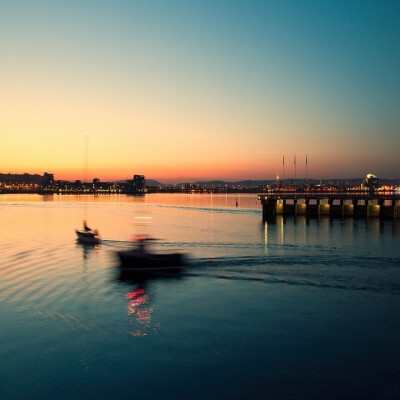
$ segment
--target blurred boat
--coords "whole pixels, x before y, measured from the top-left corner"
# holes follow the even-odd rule
[[[117,251],[116,253],[120,261],[120,269],[124,272],[140,273],[155,272],[176,272],[181,270],[184,264],[185,258],[183,253],[152,253],[145,248],[145,241],[150,239],[139,240],[136,246],[132,249],[124,251]]]
[[[100,236],[98,234],[97,230],[92,230],[88,231],[82,230],[76,230],[77,237],[79,242],[83,243],[92,244],[99,244],[101,240]]]
[[[81,230],[76,230],[77,237],[79,242],[89,244],[99,244],[101,239],[97,230],[94,230],[90,228],[86,225],[86,221],[84,221],[84,228]]]

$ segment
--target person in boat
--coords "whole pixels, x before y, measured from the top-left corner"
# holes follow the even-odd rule
[[[143,236],[137,236],[137,250],[141,253],[145,253],[146,251],[146,240],[147,240],[146,236],[141,235]]]
[[[91,228],[88,227],[85,219],[83,222],[84,227],[84,231],[88,231],[87,232],[91,231]]]
[[[133,249],[132,250],[136,252],[143,253],[147,252],[146,240],[147,242],[148,238],[145,236],[147,235],[136,235],[131,238],[134,245]]]

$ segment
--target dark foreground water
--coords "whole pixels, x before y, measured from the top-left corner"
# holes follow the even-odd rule
[[[0,399],[371,399],[399,399],[400,392],[400,222],[340,220],[277,220],[276,224],[263,224],[256,196],[149,195],[144,198],[119,196],[109,197],[52,197],[2,195],[0,201]],[[144,233],[162,239],[152,246],[155,250],[184,252],[190,255],[189,265],[180,276],[155,278],[144,281],[120,280],[113,251],[126,247],[133,235]],[[75,243],[74,229],[81,226],[83,217],[102,234],[105,242],[95,247],[86,247]]]

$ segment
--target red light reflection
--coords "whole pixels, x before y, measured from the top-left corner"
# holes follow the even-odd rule
[[[153,308],[148,306],[149,299],[144,286],[141,286],[136,289],[132,291],[126,293],[125,296],[128,301],[127,308],[127,313],[129,317],[129,322],[132,326],[133,329],[130,330],[129,334],[136,337],[141,336],[147,336],[151,332],[157,332],[159,324],[151,321],[152,319]]]
[[[146,291],[142,288],[137,289],[137,290],[126,293],[126,298],[129,299],[133,299],[144,294],[145,292]]]
[[[132,309],[133,307],[137,307],[146,303],[147,299],[147,295],[143,295],[133,300],[130,300],[128,304],[129,309]]]

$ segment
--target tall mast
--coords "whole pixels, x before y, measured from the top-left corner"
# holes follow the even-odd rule
[[[85,187],[85,183],[87,182],[88,178],[88,163],[89,143],[89,133],[85,132],[84,135],[85,140],[84,153],[84,171],[83,186],[81,187]],[[86,199],[84,203],[83,216],[83,220],[86,221],[87,219],[87,202]]]
[[[85,140],[84,157],[84,181],[85,183],[88,179],[88,157],[89,135],[88,133],[84,133]]]
[[[307,153],[306,156],[306,181],[308,184],[308,162]]]

